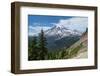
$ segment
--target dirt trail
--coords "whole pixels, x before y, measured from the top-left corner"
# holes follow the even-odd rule
[[[75,59],[86,58],[88,57],[88,54],[86,50],[85,52],[79,53],[75,58],[74,56]]]

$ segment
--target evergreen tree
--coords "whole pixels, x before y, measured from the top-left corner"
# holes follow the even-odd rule
[[[40,59],[42,60],[46,59],[47,52],[48,52],[46,47],[47,43],[46,38],[45,38],[43,29],[42,29],[40,34],[39,35],[39,43],[40,53],[39,51],[40,55]]]
[[[84,33],[83,31],[83,35],[87,34],[88,33],[88,29],[87,27]]]
[[[88,32],[88,28],[86,28],[86,34]]]
[[[29,56],[29,60],[37,60],[38,53],[37,48],[38,50],[37,42],[37,38],[35,37],[33,37],[32,41],[29,48],[30,48],[29,51],[30,55]]]

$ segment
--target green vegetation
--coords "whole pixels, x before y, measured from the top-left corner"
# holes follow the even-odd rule
[[[46,59],[48,50],[47,50],[46,46],[47,42],[46,44],[46,38],[44,37],[44,33],[42,29],[41,32],[39,35],[39,39],[38,39],[35,37],[34,36],[31,42],[29,40],[29,43],[28,48],[29,46],[28,53],[28,60],[45,60]]]
[[[82,47],[82,42],[80,45],[74,48],[73,47],[69,53],[70,58],[75,57],[79,51]]]
[[[29,47],[28,50],[28,60],[47,60],[62,59],[66,59],[71,58],[76,56],[79,51],[83,46],[82,43],[74,47],[69,47],[68,49],[64,48],[57,50],[52,51],[48,51],[47,47],[46,49],[47,42],[45,37],[44,34],[43,30],[41,30],[41,34],[40,32],[38,39],[37,37],[33,37],[31,42],[30,40],[28,46]]]
[[[56,52],[52,52],[48,54],[48,59],[52,60],[53,59],[68,59],[76,56],[81,48],[83,47],[82,42],[81,44],[73,48],[65,49],[60,50],[62,51]]]

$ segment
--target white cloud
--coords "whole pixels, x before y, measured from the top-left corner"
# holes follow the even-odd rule
[[[29,26],[29,30],[28,34],[29,36],[38,35],[38,32],[39,34],[42,28],[44,31],[50,29],[52,27],[44,26],[35,26],[35,27],[33,26]]]
[[[45,26],[51,26],[53,24],[51,23],[39,23],[35,22],[37,23],[34,22],[32,25],[37,26],[42,26],[40,27]]]
[[[73,18],[68,19],[64,19],[60,20],[57,24],[54,25],[60,26],[58,27],[63,26],[73,30],[76,29],[83,32],[86,28],[88,25],[88,18],[86,17],[75,17]]]
[[[73,30],[76,29],[82,32],[83,32],[87,29],[85,28],[88,27],[88,18],[86,17],[72,17],[74,18],[66,19],[62,19],[58,21],[60,22],[56,23],[51,23],[49,24],[55,25],[59,27],[63,27],[61,26],[66,27]],[[42,28],[44,31],[49,29],[52,27],[48,26],[47,27],[47,23],[46,26],[42,26],[46,24],[37,23],[32,24],[35,26],[30,25],[29,28],[29,36],[38,35],[38,32],[39,34]]]

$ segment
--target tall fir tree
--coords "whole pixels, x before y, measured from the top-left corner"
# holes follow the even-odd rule
[[[37,60],[38,53],[37,48],[38,50],[37,42],[37,38],[35,37],[34,36],[30,45],[29,54],[30,52],[29,59],[30,60]]]
[[[86,33],[88,33],[88,28],[86,28]]]
[[[46,56],[48,51],[46,47],[47,43],[46,38],[44,35],[44,32],[42,28],[40,35],[39,33],[39,42],[40,54],[40,59],[42,60],[46,59]]]

